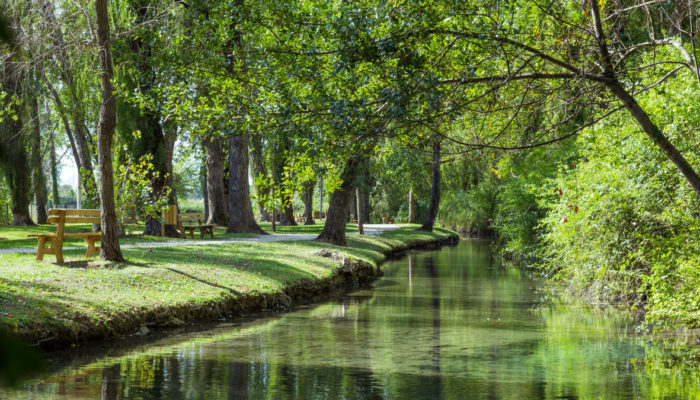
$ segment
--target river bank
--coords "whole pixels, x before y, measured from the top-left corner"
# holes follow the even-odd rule
[[[215,321],[265,310],[287,308],[293,303],[345,285],[369,281],[381,273],[379,267],[386,258],[413,248],[435,247],[444,242],[455,242],[458,238],[456,233],[441,229],[429,233],[403,228],[373,236],[348,235],[348,248],[310,241],[263,243],[248,242],[175,247],[129,248],[123,250],[128,263],[112,264],[80,258],[81,250],[67,251],[68,262],[62,265],[45,262],[36,262],[31,254],[0,254],[0,326],[13,332],[28,343],[47,349],[54,349],[91,341],[133,335],[143,335],[153,330],[184,326],[188,324]]]

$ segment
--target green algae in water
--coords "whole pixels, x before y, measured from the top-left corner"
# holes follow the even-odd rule
[[[69,361],[65,368],[27,383],[20,390],[0,393],[1,398],[210,399],[466,399],[700,399],[700,375],[696,359],[682,360],[673,349],[635,333],[633,316],[619,311],[601,311],[572,302],[549,302],[539,283],[511,269],[500,268],[491,255],[488,241],[464,241],[458,246],[434,252],[412,253],[401,260],[384,265],[385,275],[370,289],[359,289],[337,300],[264,319],[238,324],[225,324],[210,330],[174,335],[109,356],[100,355]]]

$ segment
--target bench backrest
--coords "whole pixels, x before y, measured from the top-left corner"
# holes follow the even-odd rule
[[[100,209],[49,209],[49,215],[48,222],[54,224],[76,223],[101,224]]]
[[[168,209],[164,210],[162,214],[163,215],[164,223],[167,225],[176,225],[177,223],[178,213],[178,209],[177,205],[170,205]]]
[[[196,223],[201,224],[204,219],[204,213],[180,213],[179,216],[179,220],[182,222],[198,222]]]
[[[56,234],[60,241],[62,241],[64,237],[66,223],[95,224],[101,224],[100,209],[50,209],[49,212],[48,222],[57,225],[57,230]]]

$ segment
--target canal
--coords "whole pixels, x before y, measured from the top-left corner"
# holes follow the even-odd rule
[[[487,240],[466,240],[456,246],[430,252],[413,252],[402,258],[382,265],[386,275],[369,287],[351,291],[323,303],[300,307],[291,312],[233,323],[223,323],[205,330],[187,331],[141,339],[141,343],[82,350],[83,356],[68,358],[61,352],[50,356],[55,369],[12,392],[0,393],[0,398],[131,399],[652,399],[700,399],[700,375],[697,364],[682,361],[682,352],[636,333],[633,315],[618,311],[596,309],[551,295],[539,281],[518,270],[500,267]]]

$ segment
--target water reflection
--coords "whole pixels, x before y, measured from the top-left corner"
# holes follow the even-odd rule
[[[501,269],[490,256],[489,242],[471,241],[436,252],[413,253],[404,259],[385,265],[386,275],[371,289],[360,289],[341,299],[272,318],[236,326],[226,325],[204,332],[174,335],[117,357],[106,357],[88,362],[82,361],[27,385],[20,391],[0,393],[1,398],[204,399],[449,399],[482,398],[555,399],[700,398],[700,378],[696,364],[673,362],[669,350],[632,335],[632,317],[618,312],[601,312],[569,303],[550,303],[544,308],[537,284],[515,270]]]

